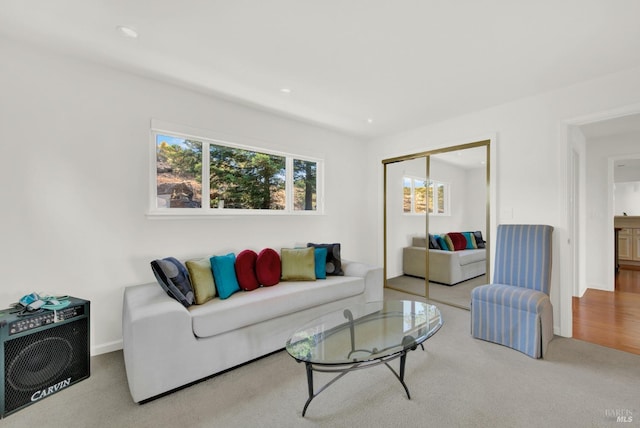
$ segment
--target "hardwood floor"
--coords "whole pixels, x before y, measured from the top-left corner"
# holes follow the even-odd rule
[[[640,354],[640,271],[634,270],[621,269],[616,278],[616,291],[612,292],[592,289],[588,289],[582,298],[573,297],[573,338],[637,354]]]
[[[634,267],[632,268],[628,268],[622,267],[616,276],[615,287],[616,291],[628,292],[635,293],[640,293],[640,270]]]

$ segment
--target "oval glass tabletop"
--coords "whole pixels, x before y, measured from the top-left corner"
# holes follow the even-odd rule
[[[437,332],[442,324],[442,318],[439,310],[436,306],[423,302],[404,300],[397,301],[385,301],[356,305],[340,311],[330,313],[306,324],[294,332],[286,344],[286,350],[292,357],[301,362],[322,365],[340,365],[364,362],[382,359],[415,348]]]

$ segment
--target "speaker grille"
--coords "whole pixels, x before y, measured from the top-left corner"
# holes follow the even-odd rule
[[[5,414],[35,401],[89,376],[88,329],[88,318],[83,318],[71,322],[32,333],[28,335],[9,340],[5,342],[4,362],[5,366]]]

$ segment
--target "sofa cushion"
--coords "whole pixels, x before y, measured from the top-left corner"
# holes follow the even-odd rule
[[[171,297],[180,302],[183,306],[188,307],[194,303],[194,295],[191,286],[187,269],[176,259],[172,257],[168,257],[161,260],[155,260],[151,262],[152,270],[159,284],[167,293]]]
[[[256,269],[257,253],[252,250],[243,250],[236,256],[235,267],[236,274],[239,286],[242,290],[249,291],[257,289],[260,285],[256,275]]]
[[[480,231],[475,231],[473,233],[476,240],[477,248],[485,248],[485,242],[482,237],[482,232]]]
[[[281,283],[276,287],[262,287],[249,293],[238,293],[225,300],[214,299],[203,305],[193,306],[189,308],[192,318],[193,333],[200,338],[212,336],[269,320],[278,317],[320,305],[336,301],[360,294],[364,292],[364,278],[345,276],[340,277],[334,276],[323,281],[305,282],[294,281]]]
[[[455,232],[451,232],[447,234],[448,239],[451,241],[453,248],[454,251],[458,251],[463,250],[466,248],[467,244],[466,238],[461,233]]]
[[[412,246],[417,247],[422,247],[426,248],[427,246],[427,239],[424,237],[418,236],[416,236],[412,238]]]
[[[317,248],[327,248],[326,267],[326,275],[331,276],[343,276],[344,274],[341,263],[341,243],[325,244],[320,244],[308,243],[307,246]]]
[[[279,283],[281,275],[281,263],[279,254],[274,250],[270,248],[264,248],[258,255],[256,262],[256,275],[259,283],[265,286],[272,286]]]
[[[315,273],[316,279],[326,279],[326,270],[327,248],[314,248],[315,268]]]
[[[475,235],[471,232],[462,232],[462,234],[465,238],[467,243],[465,249],[477,249],[477,243],[476,245]]]
[[[228,253],[230,254],[219,256],[211,256],[210,261],[218,294],[221,299],[226,299],[236,292],[240,291],[240,287],[238,283],[235,268],[235,253]]]
[[[316,277],[315,268],[315,250],[312,246],[307,248],[298,248],[294,249],[286,248],[282,248],[280,253],[282,267],[281,278],[284,281],[300,280],[303,281],[315,281]]]
[[[450,250],[449,245],[445,238],[445,235],[438,235],[436,239],[440,248],[445,251],[453,251],[452,247]]]
[[[456,253],[459,261],[459,265],[462,266],[470,264],[475,262],[482,261],[486,260],[486,249],[476,249],[472,250],[467,250],[461,251]]]
[[[441,249],[440,245],[439,245],[437,240],[435,236],[431,234],[429,234],[429,249]]]
[[[186,261],[186,265],[190,278],[195,297],[195,304],[202,304],[216,296],[215,282],[214,280],[209,258],[200,258]]]

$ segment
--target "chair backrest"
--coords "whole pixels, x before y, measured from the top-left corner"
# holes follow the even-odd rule
[[[543,292],[548,295],[550,290],[552,255],[552,237],[553,227],[548,225],[499,225],[497,230],[496,249],[494,271],[494,283],[518,286]]]

